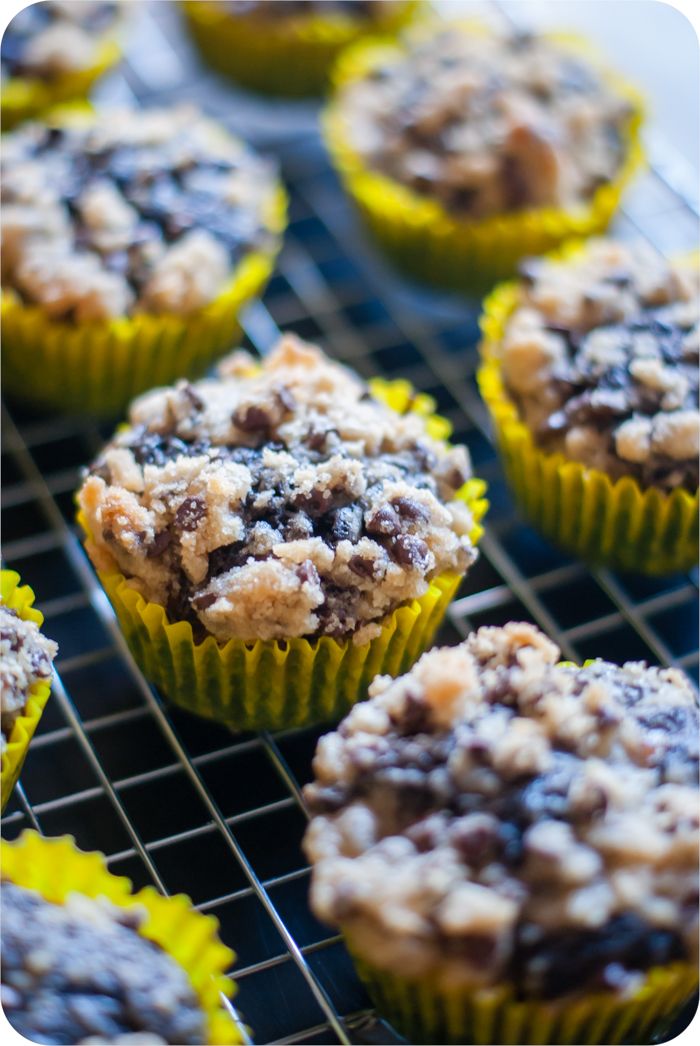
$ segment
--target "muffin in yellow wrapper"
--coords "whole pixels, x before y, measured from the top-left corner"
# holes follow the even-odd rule
[[[30,744],[42,715],[50,694],[50,682],[41,680],[34,683],[29,691],[24,712],[15,721],[7,741],[7,747],[2,756],[0,783],[1,805],[4,810],[20,774]],[[13,570],[1,570],[0,574],[1,598],[2,604],[15,611],[21,619],[34,621],[40,628],[43,623],[43,616],[40,611],[33,607],[35,596],[30,586],[20,585],[20,576]]]
[[[87,68],[64,72],[49,81],[34,77],[13,77],[3,83],[0,96],[2,131],[8,131],[23,121],[36,117],[55,106],[85,98],[94,82],[118,63],[121,57],[121,47],[115,39],[108,39],[99,46],[94,64]]]
[[[237,265],[230,280],[213,301],[190,315],[141,314],[87,323],[71,323],[49,318],[39,306],[24,304],[13,290],[2,291],[2,343],[3,384],[6,392],[39,407],[106,416],[119,414],[133,397],[154,386],[170,384],[180,377],[200,377],[214,360],[230,347],[240,331],[239,319],[242,308],[262,292],[272,272],[286,222],[286,194],[280,186],[270,199],[264,219],[266,228],[276,236],[274,249],[250,251]]]
[[[478,373],[479,386],[492,418],[506,476],[523,513],[549,540],[586,561],[619,569],[657,575],[691,569],[698,561],[698,495],[679,487],[668,492],[652,487],[644,489],[632,475],[613,480],[604,472],[569,459],[560,453],[549,453],[538,447],[527,425],[520,419],[517,406],[506,390],[497,349],[517,300],[517,284],[510,282],[497,287],[485,301],[480,322],[483,336],[481,347],[482,363]],[[580,251],[580,245],[573,245],[560,256],[565,259]]]
[[[361,38],[375,32],[392,34],[411,21],[420,5],[420,0],[402,0],[391,14],[384,14],[382,23],[372,23],[341,13],[284,18],[278,21],[271,17],[263,21],[244,14],[236,18],[224,9],[225,5],[205,0],[184,0],[182,7],[192,35],[204,59],[217,71],[258,92],[290,97],[303,97],[321,94],[327,86],[330,68],[341,51]]]
[[[114,609],[129,646],[142,671],[170,700],[189,711],[222,722],[234,730],[286,729],[339,719],[362,697],[376,674],[398,675],[404,673],[430,643],[462,579],[457,573],[434,577],[423,597],[399,607],[381,622],[381,634],[364,644],[332,638],[245,641],[234,638],[221,645],[212,635],[195,644],[192,627],[188,622],[170,622],[163,607],[147,601],[129,585],[122,573],[97,572]],[[407,381],[385,382],[376,380],[370,384],[373,394],[401,413],[412,411],[424,415],[429,436],[446,440],[450,431],[449,421],[432,414],[433,402],[428,395],[414,395]],[[483,532],[479,522],[489,506],[483,495],[486,488],[482,479],[469,479],[456,496],[470,507],[474,522],[470,538],[475,544]],[[78,518],[89,539],[85,518],[81,512]]]
[[[80,851],[70,835],[47,840],[32,830],[25,830],[15,843],[1,842],[2,877],[19,886],[36,891],[48,902],[60,904],[73,892],[92,898],[105,897],[114,905],[123,908],[139,907],[147,912],[146,917],[138,932],[160,946],[187,974],[206,1019],[208,1046],[229,1046],[243,1041],[237,1025],[223,1007],[220,996],[231,997],[235,986],[224,974],[235,959],[234,953],[221,942],[217,934],[218,920],[197,912],[184,894],[165,898],[151,886],[134,893],[129,879],[111,874],[101,853]]]
[[[340,57],[333,73],[334,93],[322,119],[325,139],[334,164],[345,187],[374,237],[393,263],[408,276],[444,289],[476,294],[486,291],[497,281],[513,275],[521,257],[544,253],[573,237],[587,237],[605,230],[617,209],[625,186],[642,163],[643,153],[639,132],[643,117],[642,101],[635,89],[609,70],[600,70],[606,84],[629,103],[633,112],[625,133],[624,160],[615,178],[597,188],[589,201],[571,209],[546,207],[499,214],[479,219],[452,215],[439,201],[419,193],[387,175],[370,169],[351,143],[343,110],[342,89],[402,52],[400,46],[375,42],[358,43]],[[599,67],[586,42],[570,34],[546,34],[546,38]],[[489,32],[481,25],[466,21],[454,30],[484,35]]]
[[[689,963],[677,963],[667,967],[656,967],[647,972],[641,985],[631,996],[617,997],[611,993],[593,992],[578,1000],[518,1000],[507,985],[475,992],[466,990],[447,991],[429,979],[409,980],[373,966],[353,953],[356,969],[379,1012],[413,1043],[472,1043],[478,1046],[497,1046],[504,1043],[517,1043],[521,1046],[563,1046],[574,1043],[584,1046],[630,1042],[639,1043],[651,1042],[666,1031],[697,988],[699,971]]]

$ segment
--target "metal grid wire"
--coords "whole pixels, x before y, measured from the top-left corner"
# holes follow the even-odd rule
[[[397,1042],[388,1028],[375,1020],[338,937],[315,921],[307,902],[309,871],[300,848],[306,817],[300,795],[320,730],[239,736],[166,706],[137,670],[75,534],[72,497],[83,465],[95,455],[112,428],[78,418],[37,416],[12,405],[3,408],[2,513],[5,562],[35,588],[49,635],[61,644],[53,693],[1,829],[8,839],[30,825],[50,836],[70,832],[82,848],[104,850],[112,872],[129,875],[137,887],[153,882],[163,893],[187,892],[199,909],[218,916],[224,941],[236,949],[237,1011],[259,1042]],[[291,224],[276,274],[261,304],[251,307],[244,322],[248,344],[264,355],[282,327],[314,340],[364,375],[403,376],[430,394],[471,452],[476,472],[488,480],[491,505],[480,560],[467,577],[437,641],[454,644],[480,624],[532,619],[559,643],[566,657],[644,658],[653,663],[676,664],[698,679],[697,574],[654,580],[589,570],[546,544],[516,517],[492,446],[485,411],[475,386],[477,307],[410,288],[385,267],[362,236],[323,154],[311,106],[261,103],[216,81],[197,64],[170,4],[140,7],[124,67],[100,89],[105,100],[154,102],[186,98],[201,104],[278,155],[291,195]],[[692,198],[693,183],[661,142],[651,141],[651,170],[631,191],[615,231],[622,237],[642,235],[665,251],[688,249],[697,243],[697,204]]]

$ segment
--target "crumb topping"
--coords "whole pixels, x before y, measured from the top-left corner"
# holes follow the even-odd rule
[[[473,33],[452,26],[386,59],[363,78],[341,87],[339,104],[352,145],[369,167],[385,174],[422,195],[434,198],[455,214],[477,218],[529,208],[575,205],[590,199],[596,189],[614,179],[624,161],[625,135],[632,114],[630,105],[607,86],[591,64],[562,46],[538,36],[503,37]]]
[[[700,302],[700,272],[697,265],[669,262],[642,243],[632,246],[603,240],[591,242],[580,256],[563,262],[534,258],[522,263],[517,306],[510,317],[500,349],[505,383],[539,446],[607,472],[614,479],[630,474],[644,486],[697,490],[700,427],[698,373]]]
[[[189,314],[211,302],[226,284],[240,260],[251,250],[273,246],[275,237],[268,227],[270,207],[278,185],[271,165],[189,105],[171,109],[113,110],[99,122],[60,126],[28,124],[4,137],[2,160],[2,286],[13,289],[25,302],[40,305],[51,318],[83,322],[143,312]]]
[[[95,62],[100,44],[115,29],[119,14],[119,3],[96,0],[43,0],[26,7],[16,14],[5,29],[0,46],[0,65],[3,80],[8,77],[28,77],[50,81],[61,74],[88,68]]]
[[[191,620],[196,630],[224,641],[233,637],[252,640],[328,635],[365,641],[379,632],[376,623],[403,603],[424,594],[431,578],[445,571],[464,573],[476,555],[469,536],[473,518],[456,494],[471,474],[467,450],[431,439],[417,413],[400,415],[373,398],[363,383],[316,348],[287,335],[258,368],[246,354],[235,354],[222,364],[218,378],[157,390],[142,397],[131,406],[129,427],[117,434],[93,466],[78,495],[92,535],[87,549],[99,569],[119,569],[146,598],[164,606],[172,620]]]
[[[370,700],[356,706],[336,731],[320,739],[314,763],[315,781],[304,790],[313,817],[304,844],[313,866],[312,905],[319,918],[342,927],[356,950],[376,964],[412,977],[433,974],[447,984],[491,985],[508,978],[524,996],[553,997],[595,987],[625,992],[638,983],[640,969],[694,955],[697,946],[698,848],[698,707],[684,674],[630,662],[621,667],[598,660],[580,668],[558,663],[559,649],[532,625],[512,623],[502,628],[483,627],[458,647],[431,650],[402,678],[377,677],[370,689]]]
[[[0,994],[4,1014],[14,1029],[30,1041],[45,1043],[98,1044],[197,1044],[206,1042],[205,1019],[186,972],[160,947],[137,932],[146,912],[137,906],[127,909],[116,907],[103,898],[93,899],[74,892],[63,905],[49,903],[36,893],[4,880],[0,885],[2,916],[2,983]]]
[[[20,618],[14,610],[0,603],[0,673],[1,749],[4,753],[14,722],[24,711],[29,691],[34,683],[51,678],[52,662],[57,652],[57,645],[42,634],[35,622]]]

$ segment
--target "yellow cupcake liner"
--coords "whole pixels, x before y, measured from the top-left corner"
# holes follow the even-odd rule
[[[286,195],[280,186],[271,197],[264,218],[265,227],[275,238],[270,249],[252,251],[238,263],[228,284],[212,302],[188,316],[143,313],[109,320],[75,324],[49,318],[39,306],[25,305],[14,291],[2,291],[2,359],[4,392],[37,407],[102,416],[113,416],[122,412],[133,397],[153,387],[172,384],[179,378],[199,378],[213,361],[231,347],[240,333],[239,317],[244,306],[261,293],[272,273],[286,222]]]
[[[698,968],[684,962],[653,968],[647,972],[641,985],[631,996],[621,997],[595,990],[579,999],[543,1000],[518,1000],[510,986],[504,985],[489,989],[445,989],[433,978],[410,980],[374,966],[353,954],[356,969],[380,1015],[386,1019],[412,1043],[470,1043],[481,1046],[516,1043],[520,1046],[591,1046],[651,1042],[666,1031],[697,989]]]
[[[221,996],[231,997],[235,986],[225,974],[236,955],[220,941],[217,932],[219,924],[215,917],[197,912],[188,897],[181,894],[165,898],[151,886],[134,893],[129,878],[115,876],[108,871],[103,853],[79,851],[71,835],[48,839],[31,830],[25,830],[16,842],[0,844],[2,876],[19,886],[36,891],[48,902],[62,904],[70,894],[79,893],[91,898],[103,897],[119,908],[141,907],[147,915],[138,932],[155,943],[173,959],[186,973],[206,1019],[208,1046],[230,1046],[243,1042],[239,1028],[222,1005]]]
[[[396,676],[405,673],[430,643],[462,579],[458,574],[442,574],[431,581],[424,596],[400,607],[381,622],[381,634],[363,644],[324,636],[310,641],[303,638],[249,642],[232,639],[221,645],[211,635],[197,645],[189,622],[169,622],[164,607],[145,600],[119,572],[97,572],[114,609],[131,652],[146,677],[172,702],[196,714],[224,723],[233,730],[280,730],[340,719],[366,692],[370,682],[378,673]],[[424,416],[428,433],[435,438],[446,440],[450,432],[449,422],[433,414],[433,400],[424,394],[415,395],[407,381],[384,382],[377,379],[371,384],[372,392],[400,413],[411,411]],[[483,533],[480,521],[489,506],[483,496],[486,486],[482,480],[470,478],[456,495],[470,507],[474,523],[470,537],[475,544]],[[82,512],[77,518],[86,534],[89,553],[90,533]]]
[[[479,388],[492,418],[505,473],[521,511],[541,533],[558,546],[588,562],[617,569],[658,575],[691,569],[698,561],[698,493],[692,494],[680,487],[668,492],[651,487],[644,490],[635,478],[626,476],[613,481],[605,472],[566,458],[562,453],[548,453],[538,447],[504,386],[499,349],[508,318],[517,304],[517,283],[511,282],[498,286],[484,302],[481,326],[483,337],[481,346],[482,364],[478,372]],[[564,260],[582,249],[580,245],[571,245],[559,255]]]
[[[333,74],[334,94],[323,116],[323,131],[330,155],[344,185],[374,237],[396,267],[415,279],[445,289],[473,294],[484,291],[499,280],[513,275],[521,258],[544,253],[573,237],[587,237],[605,230],[618,207],[624,189],[644,159],[640,137],[643,109],[640,94],[616,74],[603,68],[587,42],[571,34],[550,33],[547,38],[594,64],[612,90],[629,102],[632,112],[625,134],[624,160],[615,179],[598,188],[589,202],[567,210],[553,207],[526,210],[476,219],[451,215],[439,201],[418,193],[390,177],[370,169],[353,146],[343,107],[343,89],[402,52],[400,45],[369,42],[356,45],[341,55]],[[480,34],[489,33],[482,24],[460,21],[453,30]]]
[[[204,0],[184,0],[182,7],[192,35],[202,56],[216,70],[250,89],[267,94],[291,97],[320,95],[327,86],[329,73],[336,58],[343,49],[368,34],[367,24],[342,14],[285,19],[276,22],[271,18],[262,23],[254,17],[242,15],[236,18],[224,10],[222,5]],[[403,0],[392,14],[386,13],[381,25],[371,25],[369,32],[391,35],[412,20],[422,0]]]
[[[36,681],[29,690],[24,711],[15,721],[7,741],[7,746],[1,758],[0,785],[1,808],[3,812],[18,779],[31,742],[50,694],[50,681]],[[14,610],[22,620],[34,621],[40,628],[43,623],[43,614],[33,606],[35,595],[30,587],[20,585],[20,575],[11,570],[0,570],[0,603]]]
[[[95,62],[87,68],[63,73],[47,81],[36,77],[13,77],[3,83],[0,93],[0,106],[2,130],[7,132],[23,121],[36,117],[55,106],[86,97],[94,82],[121,60],[121,47],[115,39],[107,39],[99,47]]]

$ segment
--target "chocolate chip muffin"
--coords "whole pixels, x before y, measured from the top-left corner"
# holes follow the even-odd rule
[[[171,621],[191,621],[197,635],[211,634],[218,640],[280,640],[327,635],[364,641],[380,632],[378,623],[400,605],[423,595],[432,577],[445,572],[463,574],[474,559],[471,511],[455,496],[472,472],[465,447],[448,447],[427,435],[423,419],[409,414],[402,417],[376,400],[361,381],[313,347],[287,335],[258,368],[248,356],[235,355],[222,364],[217,379],[152,391],[131,406],[128,427],[119,431],[92,467],[78,495],[91,534],[88,551],[99,569],[117,568],[146,599],[164,606]]]
[[[140,391],[185,376],[198,376],[231,345],[239,329],[238,317],[243,306],[262,289],[272,269],[285,221],[285,199],[273,165],[191,106],[134,111],[120,108],[98,117],[87,115],[27,125],[6,136],[2,159],[2,247],[4,384],[7,392],[41,406],[102,414],[117,413]]]
[[[463,576],[474,559],[484,511],[483,482],[473,478],[467,449],[446,443],[447,423],[431,415],[427,397],[414,395],[406,382],[366,384],[317,349],[288,334],[260,364],[240,352],[223,361],[216,378],[155,390],[132,404],[128,420],[89,469],[78,495],[87,549],[143,672],[176,703],[239,729],[272,729],[336,719],[365,694],[368,683],[379,669],[393,673],[409,667],[434,634]]]
[[[147,913],[138,907],[118,908],[103,898],[93,899],[75,892],[62,904],[50,903],[34,891],[3,880],[0,884],[2,923],[2,984],[0,990],[3,1010],[12,1027],[30,1041],[59,1044],[136,1043],[199,1044],[207,1042],[206,1018],[185,970],[166,952],[138,932]]]
[[[95,80],[118,61],[120,54],[118,39],[124,7],[118,3],[99,0],[43,0],[25,7],[11,19],[4,32],[0,46],[0,69],[3,130],[7,130],[21,121],[35,116],[58,104],[83,98]]]
[[[38,78],[49,82],[61,74],[90,67],[96,60],[100,42],[114,32],[119,16],[119,5],[114,2],[62,0],[44,0],[29,5],[13,17],[4,33],[0,47],[0,65],[3,81],[12,77]]]
[[[447,1011],[471,1022],[494,989],[508,991],[496,1004],[546,1004],[550,1015],[594,995],[617,1021],[644,984],[646,1011],[654,1011],[654,978],[683,964],[697,978],[698,706],[687,679],[676,670],[594,661],[583,667],[559,663],[559,649],[531,625],[513,623],[501,628],[481,628],[457,648],[431,650],[403,678],[379,677],[370,688],[370,700],[355,707],[337,731],[321,738],[314,763],[316,780],[304,790],[312,817],[304,845],[313,866],[312,905],[319,918],[342,928],[363,972],[380,997],[391,979],[398,980],[398,1020],[405,1035],[413,998],[424,1035],[431,1018],[419,1010],[429,993],[446,1037],[419,1041],[472,1041],[473,1027],[450,1024]],[[594,1041],[617,1041],[611,1022]],[[565,1041],[582,1041],[573,1024]]]
[[[1,715],[0,752],[4,754],[16,720],[24,714],[30,692],[37,684],[49,680],[52,672],[52,662],[57,652],[57,645],[43,635],[35,621],[21,618],[16,610],[0,602],[0,699]]]
[[[419,0],[251,0],[191,0],[182,5],[191,31],[204,57],[217,71],[254,90],[279,96],[298,97],[320,94],[326,87],[329,73],[335,58],[347,46],[360,38],[377,34],[391,35],[411,20],[420,5]]]
[[[502,344],[502,361],[505,384],[539,446],[605,472],[614,479],[624,475],[634,476],[643,487],[698,489],[700,406],[698,390],[698,358],[700,347],[700,272],[696,266],[669,262],[645,244],[626,246],[609,240],[591,243],[579,257],[565,264],[544,259],[526,261],[522,266],[516,306],[508,320]]]
[[[28,304],[36,304],[51,318],[80,323],[143,313],[189,315],[216,299],[247,252],[271,248],[274,237],[265,216],[277,184],[272,166],[191,107],[138,111],[118,110],[98,122],[71,126],[31,125],[14,132],[5,142],[2,161],[3,247],[3,284]]]
[[[351,143],[369,169],[380,172],[416,192],[438,201],[451,213],[479,219],[518,210],[548,207],[571,207],[590,199],[597,188],[613,180],[624,160],[624,130],[633,115],[628,101],[614,93],[590,64],[550,40],[535,35],[504,37],[464,33],[451,27],[419,42],[399,58],[391,55],[386,62],[373,68],[366,78],[349,84],[340,97]]]
[[[336,88],[324,120],[327,142],[340,176],[378,240],[396,264],[410,275],[447,289],[480,294],[497,280],[512,274],[520,257],[550,250],[573,236],[586,236],[605,229],[640,155],[637,132],[641,117],[640,103],[633,89],[599,65],[586,46],[565,36],[499,35],[475,24],[451,23],[447,28],[426,27],[393,45],[362,44],[341,56],[333,76]]]

